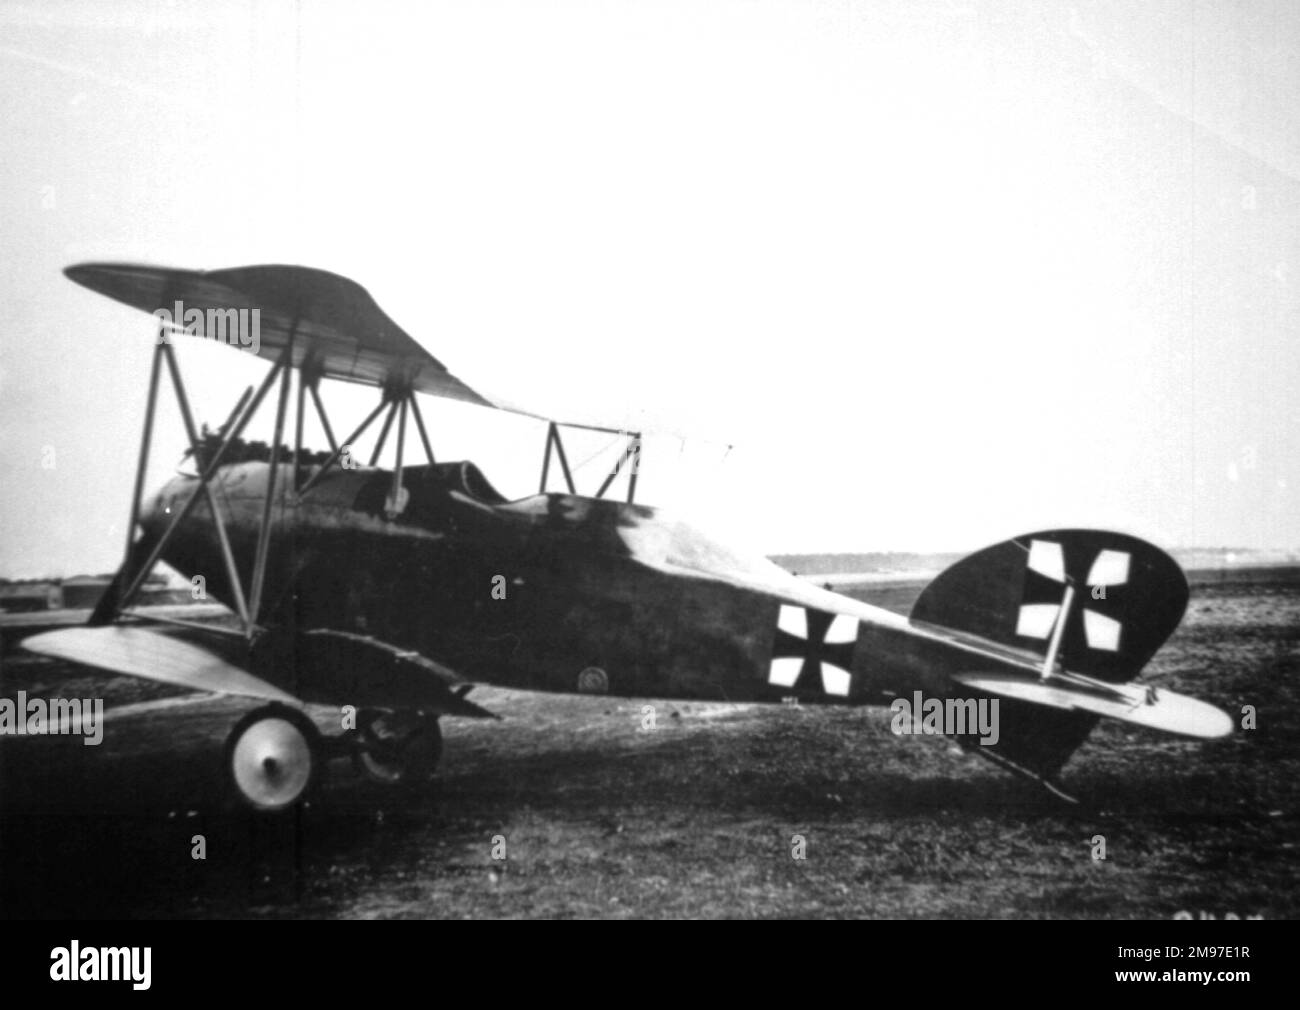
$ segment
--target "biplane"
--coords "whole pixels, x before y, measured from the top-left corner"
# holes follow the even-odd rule
[[[417,396],[449,397],[488,409],[520,409],[473,391],[387,316],[361,286],[339,275],[296,266],[255,266],[204,272],[94,262],[65,270],[76,283],[156,316],[178,303],[202,313],[259,312],[257,352],[271,367],[215,431],[197,428],[170,337],[159,338],[153,357],[124,561],[86,626],[37,634],[23,644],[38,653],[201,691],[245,696],[263,703],[232,727],[224,749],[225,777],[242,803],[267,811],[299,803],[330,759],[350,757],[362,773],[381,783],[420,781],[433,773],[442,751],[441,717],[494,717],[468,696],[476,685],[636,698],[847,705],[886,704],[919,691],[938,699],[998,700],[1000,725],[995,744],[969,730],[953,734],[962,746],[1062,795],[1060,770],[1102,716],[1194,738],[1220,738],[1234,728],[1228,714],[1204,702],[1135,682],[1141,670],[1180,622],[1190,594],[1183,572],[1165,552],[1133,536],[1082,528],[1032,532],[978,551],[938,575],[905,617],[823,588],[635,500],[642,433],[621,431],[625,500],[610,497],[617,467],[592,496],[578,494],[562,436],[571,423],[548,419],[538,493],[509,501],[472,461],[438,461]],[[160,561],[205,585],[238,618],[227,626],[152,617],[134,605],[143,582]],[[164,370],[170,378],[190,445],[183,470],[149,498],[143,487]],[[345,438],[336,438],[319,389],[325,379],[374,387],[375,406]],[[323,733],[305,711],[312,705],[336,706],[356,718],[337,734]],[[252,444],[241,437],[258,410],[274,397],[272,442]],[[310,452],[301,443],[309,405],[318,418],[329,448]],[[383,415],[382,427],[368,462],[357,459],[356,442]],[[423,464],[404,463],[412,427],[425,453]],[[556,463],[565,490],[548,490]],[[390,434],[393,466],[379,465]],[[177,336],[196,331],[173,318]]]

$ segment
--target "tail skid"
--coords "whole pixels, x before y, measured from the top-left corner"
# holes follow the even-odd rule
[[[1079,799],[1063,790],[1058,783],[1035,772],[990,749],[976,747],[969,749],[1002,769],[1034,782],[1054,797],[1070,805],[1079,805]]]

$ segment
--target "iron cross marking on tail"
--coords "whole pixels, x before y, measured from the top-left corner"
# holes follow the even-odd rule
[[[1102,549],[1087,557],[1078,551],[1066,552],[1058,542],[1037,539],[1030,542],[1022,606],[1018,614],[1017,635],[1046,639],[1051,633],[1059,615],[1062,589],[1067,582],[1076,586],[1080,597],[1068,616],[1064,637],[1064,650],[1068,656],[1082,647],[1117,653],[1122,645],[1123,622],[1115,617],[1124,613],[1123,591],[1129,582],[1131,555],[1128,551]]]
[[[769,683],[793,689],[795,693],[815,691],[842,697],[848,697],[851,680],[852,658],[856,640],[857,622],[849,617],[782,604],[772,654]]]

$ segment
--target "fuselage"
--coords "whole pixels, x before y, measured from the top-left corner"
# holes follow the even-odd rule
[[[743,554],[652,507],[550,492],[507,502],[470,462],[407,468],[398,515],[386,513],[394,475],[387,470],[332,468],[303,496],[295,495],[293,466],[280,464],[271,514],[268,558],[259,624],[284,634],[325,628],[359,634],[437,659],[468,679],[525,689],[710,700],[881,703],[913,687],[945,692],[954,651],[950,641],[932,640],[900,616],[809,587],[760,557]],[[271,466],[263,461],[223,465],[211,482],[244,586],[253,568]],[[208,505],[201,499],[170,539],[162,558],[188,578],[201,577],[207,595],[229,604],[233,597]],[[195,476],[178,476],[148,501],[141,523],[154,536],[161,534],[198,484]],[[854,609],[853,620],[792,606],[781,581]],[[301,467],[296,486],[303,486],[317,468]]]

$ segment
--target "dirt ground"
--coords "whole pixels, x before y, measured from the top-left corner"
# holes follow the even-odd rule
[[[1209,700],[1234,713],[1255,705],[1259,727],[1206,745],[1104,721],[1065,768],[1064,783],[1083,802],[1072,808],[937,737],[892,737],[887,710],[681,704],[475,690],[473,700],[506,717],[502,723],[445,719],[446,755],[437,781],[419,788],[384,789],[337,761],[311,804],[286,817],[254,817],[227,804],[218,771],[222,742],[234,721],[254,704],[226,699],[167,698],[153,686],[14,654],[5,657],[0,691],[106,697],[116,708],[98,748],[71,737],[0,738],[0,916],[33,917],[1169,917],[1179,913],[1290,918],[1300,913],[1300,676],[1300,570],[1274,570],[1247,579],[1197,578],[1186,622],[1148,668],[1143,680]],[[866,588],[855,595],[905,611],[920,586]],[[654,729],[645,730],[643,705],[654,706]],[[1104,837],[1105,860],[1093,859],[1098,834]],[[201,834],[206,858],[193,858]]]

